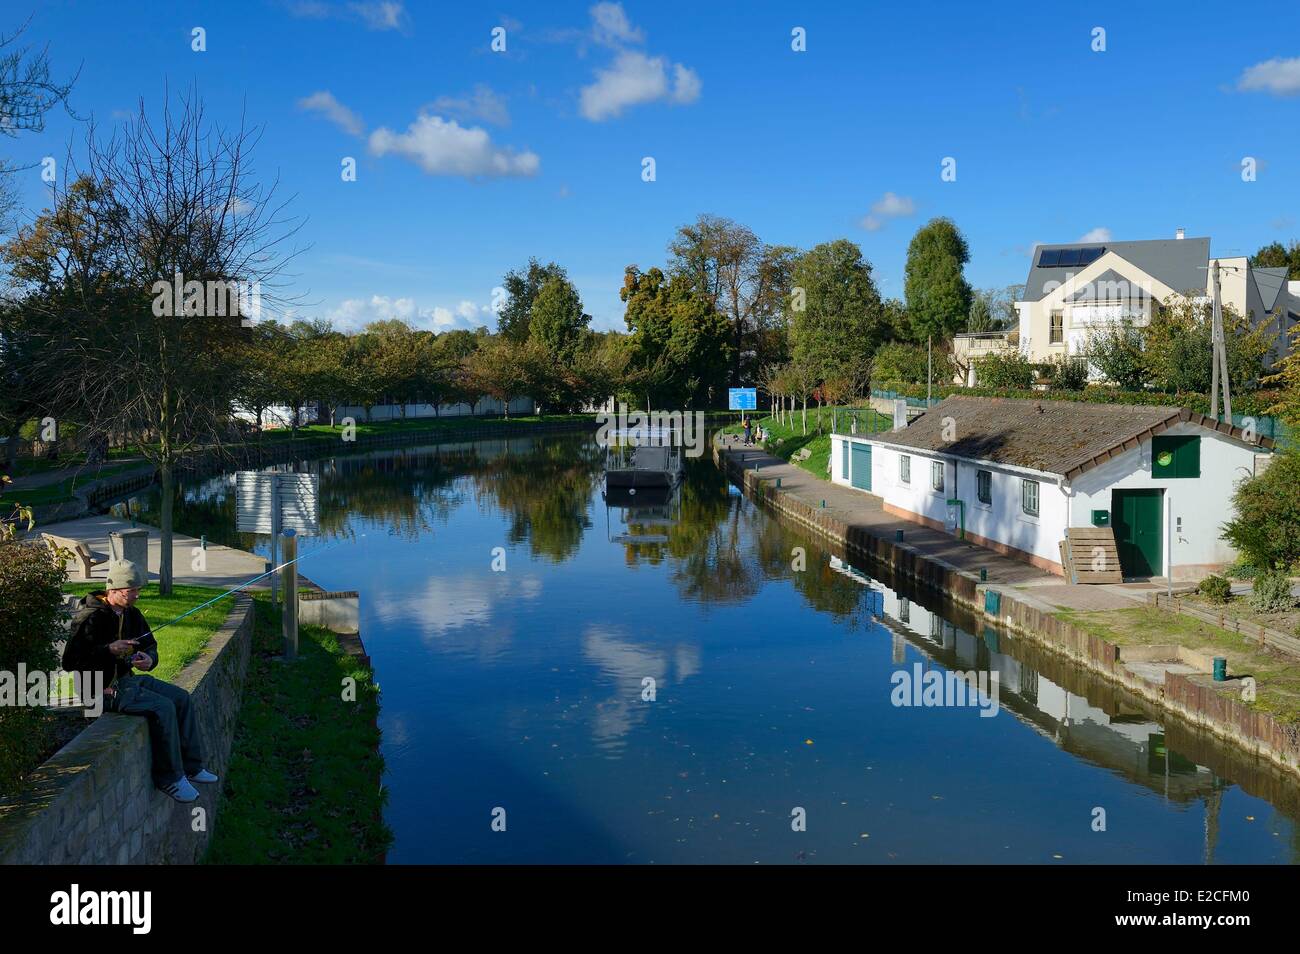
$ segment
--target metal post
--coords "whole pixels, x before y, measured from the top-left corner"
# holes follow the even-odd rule
[[[282,624],[284,643],[284,654],[286,661],[293,661],[297,658],[298,640],[296,582],[297,572],[297,543],[295,531],[290,527],[282,532],[285,565],[281,569],[284,601],[282,616]]]
[[[279,565],[278,557],[278,548],[281,531],[281,512],[279,494],[278,477],[272,476],[272,496],[271,552],[270,559],[272,568]],[[278,594],[278,576],[274,574],[271,577],[271,601],[273,605],[277,602]]]

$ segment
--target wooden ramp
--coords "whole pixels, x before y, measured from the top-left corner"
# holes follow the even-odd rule
[[[1109,527],[1089,527],[1066,528],[1066,537],[1060,544],[1062,566],[1066,580],[1073,584],[1092,584],[1119,583],[1123,581],[1113,529]],[[1095,564],[1102,569],[1094,569]]]

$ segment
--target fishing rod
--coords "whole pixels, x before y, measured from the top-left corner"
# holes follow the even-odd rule
[[[323,553],[348,541],[341,539],[329,544],[312,550],[250,579],[196,606],[179,616],[156,627],[151,627],[151,632],[155,633],[159,630],[182,620],[196,612],[265,578],[272,575],[293,564],[301,561],[307,557]]]

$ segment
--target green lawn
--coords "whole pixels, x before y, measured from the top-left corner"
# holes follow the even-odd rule
[[[807,425],[808,433],[804,435],[801,412],[796,411],[790,419],[790,427],[771,417],[764,418],[757,422],[772,436],[765,442],[765,448],[769,453],[795,464],[821,479],[829,479],[827,467],[831,450],[830,432],[833,417],[831,408],[822,408],[819,412],[809,409]],[[868,409],[857,409],[859,424],[858,434],[887,430],[892,427],[892,419]],[[806,446],[812,455],[806,460],[793,461],[792,457]],[[740,433],[744,430],[740,424],[732,424],[723,429],[727,433]],[[840,417],[846,413],[845,409],[838,409]],[[819,417],[822,432],[818,434]]]
[[[497,427],[522,423],[557,422],[571,422],[577,424],[593,421],[593,414],[551,414],[539,416],[513,416],[508,419],[495,417],[487,418],[461,416],[440,418],[421,417],[368,423],[359,418],[355,424],[357,436],[371,436],[392,433],[414,432],[451,433],[472,429]],[[324,436],[341,436],[344,430],[343,425],[314,424],[297,428],[297,439],[318,438]],[[291,441],[295,437],[290,429],[264,430],[260,440],[271,442]],[[253,436],[249,442],[257,443],[258,437]]]
[[[392,843],[392,834],[381,818],[386,796],[376,781],[383,771],[376,720],[380,695],[370,672],[341,650],[333,633],[313,626],[300,628],[298,661],[288,664],[279,659],[282,643],[280,614],[264,591],[257,594],[254,644],[232,756],[225,780],[224,799],[205,864],[357,864],[374,862]],[[343,699],[347,679],[355,680],[355,702]]]
[[[16,504],[34,506],[61,502],[74,499],[72,491],[76,487],[82,487],[94,480],[113,476],[140,467],[139,463],[106,465],[100,468],[88,468],[75,476],[66,478],[56,483],[30,489],[6,490],[0,495],[0,507],[8,508]],[[75,466],[64,461],[63,466]]]
[[[156,633],[159,650],[159,664],[148,674],[165,681],[172,681],[181,670],[198,656],[212,635],[226,619],[232,600],[224,599],[195,613],[181,622],[166,627]],[[156,584],[151,584],[142,590],[137,606],[153,629],[223,592],[220,588],[176,584],[168,597],[158,597]],[[102,587],[103,583],[75,583],[64,586],[64,591],[80,596]]]
[[[1300,722],[1300,664],[1290,656],[1263,648],[1235,633],[1186,615],[1178,615],[1152,607],[1135,607],[1130,609],[1086,612],[1062,609],[1055,616],[1119,646],[1133,646],[1177,644],[1212,655],[1227,657],[1229,676],[1253,675],[1257,682],[1257,699],[1251,705],[1287,722]]]

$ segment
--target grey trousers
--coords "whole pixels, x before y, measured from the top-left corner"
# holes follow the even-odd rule
[[[194,774],[204,767],[202,745],[190,695],[187,691],[144,674],[133,674],[120,678],[115,685],[115,695],[107,700],[106,709],[114,712],[143,716],[147,719],[152,753],[152,775],[155,787],[164,788],[178,781],[183,774]]]

